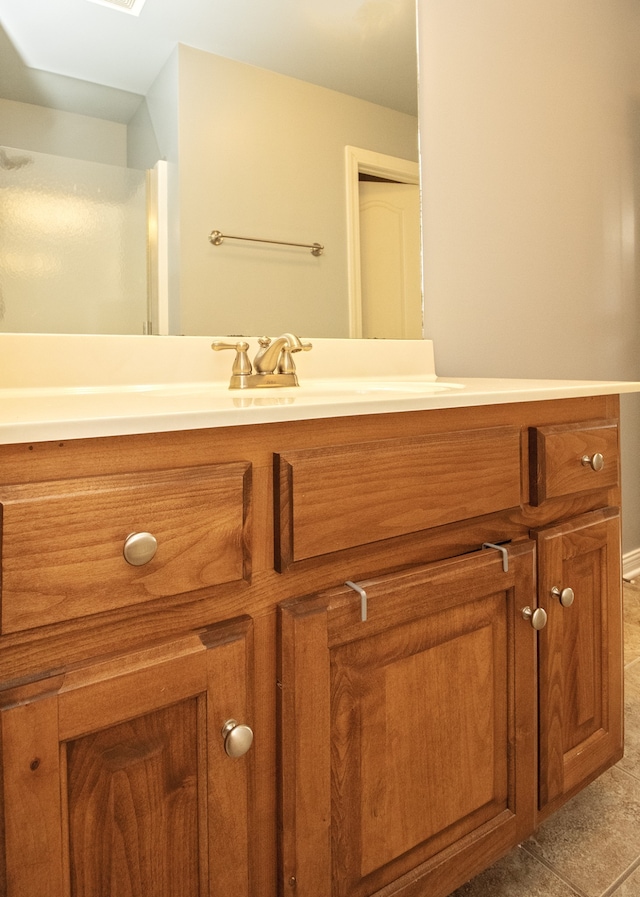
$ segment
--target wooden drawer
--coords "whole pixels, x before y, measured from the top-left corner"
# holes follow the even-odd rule
[[[619,484],[619,456],[618,427],[616,421],[593,421],[574,424],[530,428],[531,504],[538,505],[548,499],[563,497],[571,494],[613,487]],[[602,455],[602,465],[599,470],[597,461],[590,463],[598,455]]]
[[[1,633],[28,629],[229,582],[248,580],[251,571],[247,534],[250,492],[250,464],[241,462],[168,471],[80,478],[0,488],[2,546]],[[154,557],[142,566],[133,566],[123,558],[124,543],[130,533],[151,532],[159,545]]]
[[[276,454],[275,459],[275,507],[276,567],[282,572],[295,562],[518,506],[521,502],[520,431],[514,427],[499,427],[410,438],[404,438],[347,446],[334,446]]]

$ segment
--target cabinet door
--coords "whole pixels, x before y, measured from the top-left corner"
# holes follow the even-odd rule
[[[623,737],[621,594],[620,525],[617,509],[605,509],[586,514],[566,523],[537,533],[538,555],[539,601],[548,613],[548,624],[539,636],[540,686],[539,806],[542,819],[622,756]],[[569,588],[573,595],[565,595],[563,604],[554,589],[561,594]]]
[[[250,847],[251,831],[252,752],[236,760],[227,756],[220,731],[230,716],[244,723],[252,719],[248,684],[252,635],[250,621],[243,619],[134,653],[51,675],[0,693],[3,800],[4,863],[0,861],[2,893],[10,897],[196,897],[228,892],[251,897]]]
[[[532,832],[534,811],[535,631],[521,613],[533,601],[533,542],[510,546],[508,573],[498,552],[490,550],[357,584],[366,593],[366,615],[361,595],[348,587],[281,605],[280,653],[282,893],[295,886],[298,897],[357,897],[374,893],[443,896]]]

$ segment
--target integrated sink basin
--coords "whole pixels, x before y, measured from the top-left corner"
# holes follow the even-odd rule
[[[232,397],[234,405],[238,407],[294,404],[299,405],[310,405],[343,404],[360,400],[364,403],[428,397],[464,389],[464,384],[452,382],[414,379],[390,379],[346,378],[342,380],[335,378],[302,380],[297,387],[232,389],[227,390],[227,394]]]
[[[329,395],[365,395],[381,393],[407,393],[421,395],[431,395],[442,391],[464,389],[464,384],[438,381],[402,380],[379,380],[353,379],[342,381],[312,381],[307,384],[301,384],[302,390]]]

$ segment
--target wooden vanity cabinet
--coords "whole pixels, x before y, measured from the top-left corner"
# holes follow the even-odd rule
[[[510,551],[507,573],[498,552],[483,552],[359,583],[366,594],[366,615],[359,595],[348,587],[285,603],[281,609],[281,754],[284,771],[282,801],[283,880],[306,897],[359,897],[381,893],[445,895],[467,879],[481,863],[488,864],[530,833],[534,815],[535,699],[535,632],[521,613],[533,597],[534,555],[532,542],[522,542]]]
[[[120,439],[19,447],[19,462],[12,461],[13,447],[4,448],[6,482],[0,486],[2,513],[2,557],[0,677],[0,893],[13,897],[100,897],[119,894],[134,897],[179,897],[186,893],[208,897],[223,888],[248,897],[259,888],[252,848],[257,836],[254,752],[238,757],[238,736],[254,723],[254,622],[236,603],[220,601],[230,589],[243,596],[251,576],[251,464],[243,460],[181,467],[172,462],[153,470],[153,447],[133,439],[126,450]],[[131,534],[142,534],[147,556],[129,552]],[[204,610],[179,613],[186,601]],[[32,477],[23,482],[25,468],[31,468]]]
[[[284,452],[276,461],[276,563],[282,571],[311,570],[327,550],[334,559],[368,545],[373,569],[379,569],[379,550],[387,537],[423,535],[424,556],[432,562],[377,577],[351,577],[341,588],[284,602],[280,609],[281,895],[294,888],[298,897],[444,897],[531,834],[539,822],[622,756],[621,594],[618,425],[605,412],[602,419],[561,420],[540,425],[492,427],[426,436],[417,442],[399,437],[376,446],[364,445]]]
[[[623,682],[620,517],[618,508],[604,506],[577,516],[569,516],[532,532],[537,544],[538,597],[548,616],[547,626],[539,633],[539,739],[538,822],[542,820],[623,755]],[[589,494],[603,486],[613,490],[609,500],[619,505],[619,445],[617,420],[604,419],[532,428],[530,432],[531,501],[542,508],[554,498],[568,499]]]
[[[256,831],[252,805],[254,771],[251,752],[240,758],[227,757],[219,720],[252,719],[251,657],[252,621],[243,619],[138,650],[84,664],[0,692],[4,815],[4,894],[28,897],[100,897],[123,894],[144,897],[176,897],[183,894],[214,895],[224,888],[245,897],[253,895],[251,844]]]
[[[13,897],[210,897],[228,891],[247,897],[444,897],[529,835],[540,820],[619,758],[622,745],[617,397],[603,397],[400,413],[0,447],[2,542],[0,593],[0,893]],[[129,535],[154,533],[158,550],[139,567],[122,559]],[[229,757],[236,733],[253,731],[253,743]],[[546,629],[534,630],[530,616],[541,608],[549,615]],[[574,590],[568,607],[551,590]]]
[[[537,545],[539,594],[548,615],[547,625],[539,634],[539,822],[622,756],[623,746],[621,627],[621,579],[619,571],[620,545],[619,539],[620,525],[618,510],[605,508],[538,531]]]

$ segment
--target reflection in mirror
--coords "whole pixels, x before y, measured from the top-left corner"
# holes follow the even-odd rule
[[[148,0],[138,16],[122,13],[123,0],[7,0],[0,32],[0,251],[1,331],[235,334],[294,332],[318,337],[421,336],[419,252],[413,262],[417,288],[394,304],[412,303],[413,312],[387,316],[370,311],[373,293],[392,294],[395,281],[407,281],[397,230],[388,227],[396,214],[384,185],[365,198],[372,182],[398,181],[417,190],[417,148],[415,6],[412,0],[330,0],[320,8],[307,0],[256,2],[182,0],[179,11],[171,0]],[[368,158],[395,160],[389,170],[361,167],[366,218],[353,213],[353,148]],[[227,240],[215,247],[208,240],[211,231],[297,243],[321,243],[326,248],[320,257],[293,246]],[[360,243],[377,265],[360,270]],[[397,175],[411,165],[415,174]]]
[[[139,332],[140,322],[147,318],[147,190],[145,172],[50,154],[0,147],[0,224],[1,282],[0,329],[6,332],[85,332],[90,333]]]

